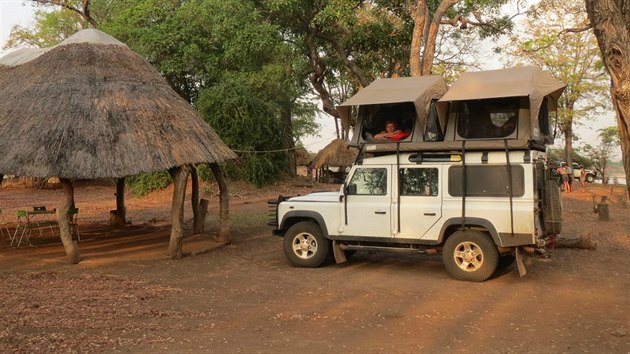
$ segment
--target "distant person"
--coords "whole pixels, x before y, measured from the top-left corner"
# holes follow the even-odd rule
[[[582,188],[582,192],[586,192],[586,171],[584,165],[581,164],[580,167],[580,181]]]
[[[566,163],[562,163],[562,164],[557,170],[557,171],[561,176],[562,183],[563,187],[564,192],[571,192],[571,187],[569,183],[569,172],[568,167]]]

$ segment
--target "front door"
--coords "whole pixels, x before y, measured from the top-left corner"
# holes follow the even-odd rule
[[[346,195],[347,208],[344,208],[344,203],[341,203],[341,216],[340,235],[347,236],[391,237],[391,168],[388,166],[370,166],[356,168],[348,184],[351,194]],[[347,224],[345,224],[345,209],[347,210]]]
[[[440,169],[437,167],[415,167],[400,168],[398,177],[400,197],[400,233],[395,236],[398,238],[421,239],[427,232],[441,217],[441,193],[439,183],[439,177]]]

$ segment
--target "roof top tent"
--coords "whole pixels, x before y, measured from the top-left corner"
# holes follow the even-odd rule
[[[553,134],[550,122],[550,113],[557,111],[557,101],[566,86],[539,68],[532,66],[505,69],[465,73],[456,81],[438,103],[440,114],[447,114],[444,141],[461,142],[465,140],[486,149],[501,149],[505,147],[505,141],[508,140],[511,148],[520,148],[544,150],[545,146],[553,143]]]
[[[392,78],[378,79],[360,91],[351,98],[340,105],[345,107],[358,106],[358,116],[357,123],[354,129],[351,145],[357,146],[363,143],[372,143],[377,146],[390,145],[394,142],[409,143],[430,140],[439,140],[444,122],[440,123],[437,111],[437,101],[447,90],[446,81],[440,76],[424,76],[422,77]],[[378,140],[372,137],[384,130],[388,121],[392,121],[401,133],[388,139]]]
[[[545,145],[553,143],[553,135],[550,122],[550,112],[557,111],[557,101],[566,86],[537,67],[527,66],[505,69],[464,73],[438,101],[436,112],[439,116],[440,127],[446,127],[439,135],[444,139],[425,140],[415,140],[407,144],[377,144],[366,142],[364,152],[418,151],[445,151],[460,150],[464,147],[469,150],[503,150],[506,146],[510,149],[531,149],[544,150]]]

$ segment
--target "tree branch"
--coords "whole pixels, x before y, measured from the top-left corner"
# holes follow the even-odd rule
[[[80,9],[74,7],[68,4],[62,0],[30,0],[31,2],[38,3],[44,5],[52,5],[59,6],[70,11],[74,12],[78,14],[94,28],[98,28],[99,25],[97,21],[91,16],[89,8],[90,4],[90,0],[82,0],[82,8]]]

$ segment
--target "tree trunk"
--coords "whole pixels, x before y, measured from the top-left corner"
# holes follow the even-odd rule
[[[0,174],[0,189],[2,189],[2,184],[4,176],[3,174]]]
[[[425,25],[427,21],[427,16],[428,12],[427,7],[426,0],[417,0],[414,6],[410,6],[411,16],[414,22],[414,26],[412,36],[412,40],[410,50],[410,63],[411,77],[422,76],[422,60],[421,54],[422,44],[424,37]]]
[[[628,22],[630,15],[630,3],[626,0],[586,0],[586,8],[608,72],[611,78],[611,93],[613,106],[617,114],[617,119],[621,141],[621,146],[627,185],[627,193],[630,198],[630,26]]]
[[[565,148],[565,160],[568,166],[572,168],[572,159],[573,145],[572,147],[573,138],[572,121],[569,121],[564,132]]]
[[[70,264],[75,264],[80,262],[80,255],[78,245],[76,240],[73,241],[71,229],[69,223],[69,215],[68,213],[74,202],[74,191],[72,183],[69,179],[59,178],[64,192],[64,198],[61,202],[57,210],[57,216],[60,233],[60,238],[64,247],[64,249]]]
[[[178,259],[182,257],[182,250],[184,215],[184,205],[188,175],[190,171],[188,166],[181,166],[168,170],[174,182],[174,187],[171,212],[172,226],[169,247],[169,257],[171,258]]]
[[[218,184],[220,193],[220,216],[219,218],[220,222],[218,240],[222,242],[227,244],[231,242],[231,239],[229,233],[229,196],[228,187],[219,165],[215,163],[209,165],[213,173]]]
[[[199,181],[196,167],[192,165],[191,170],[192,189],[191,194],[191,201],[193,216],[193,234],[203,233],[204,229],[204,221],[201,215],[201,210],[199,202]]]
[[[292,176],[297,176],[297,170],[294,147],[295,147],[293,136],[293,126],[291,116],[291,106],[289,102],[283,102],[281,109],[281,118],[284,123],[283,127],[284,131],[285,140],[284,145],[290,150],[287,150],[287,156],[288,162],[287,169],[287,173]]]
[[[125,177],[116,179],[116,207],[115,214],[110,219],[110,226],[126,226],[126,219],[125,198],[124,194],[125,186]]]

